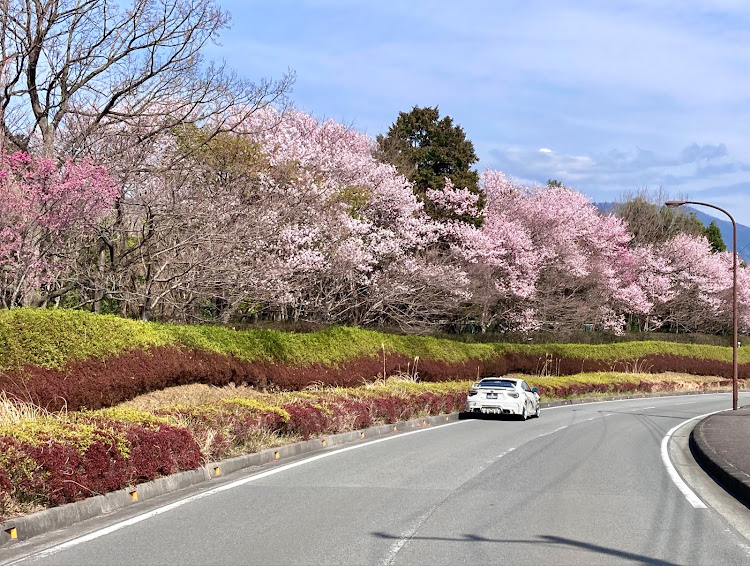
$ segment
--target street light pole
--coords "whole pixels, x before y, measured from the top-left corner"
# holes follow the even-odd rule
[[[738,316],[737,289],[737,237],[736,224],[734,218],[725,210],[717,206],[703,202],[689,201],[668,201],[664,204],[669,207],[676,207],[687,204],[699,205],[709,207],[717,210],[727,215],[731,221],[733,230],[733,245],[732,249],[733,257],[733,284],[732,288],[733,332],[733,410],[737,410],[738,406]]]

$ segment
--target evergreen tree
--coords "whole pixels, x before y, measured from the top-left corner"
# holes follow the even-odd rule
[[[713,253],[726,251],[727,248],[723,240],[720,229],[715,221],[711,221],[708,227],[705,228],[705,235],[709,242]]]
[[[413,183],[415,192],[420,200],[424,202],[426,211],[434,218],[446,220],[447,213],[434,205],[427,196],[428,189],[440,190],[445,187],[445,177],[449,178],[455,187],[468,190],[480,196],[479,208],[483,207],[483,199],[479,189],[477,172],[471,169],[472,165],[478,161],[472,142],[466,139],[465,131],[458,125],[454,125],[452,118],[448,116],[440,119],[438,107],[415,107],[409,112],[400,112],[396,122],[391,125],[386,136],[380,135],[377,138],[379,158],[394,165],[398,171]],[[476,223],[477,218],[460,218],[465,221]]]

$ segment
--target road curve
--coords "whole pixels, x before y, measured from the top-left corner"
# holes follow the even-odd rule
[[[667,432],[682,421],[732,405],[730,394],[700,396],[655,398],[567,406],[542,410],[542,417],[524,422],[494,419],[469,420],[322,453],[320,457],[264,469],[261,474],[231,477],[218,489],[194,489],[191,494],[151,503],[148,512],[119,512],[64,532],[43,537],[0,559],[0,563],[34,565],[171,564],[347,565],[534,564],[750,564],[750,544],[710,507],[695,507],[674,483],[662,459],[661,444]],[[742,395],[741,404],[750,404],[750,396]]]

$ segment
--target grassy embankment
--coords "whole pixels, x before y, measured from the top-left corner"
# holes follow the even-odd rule
[[[0,517],[6,517],[116,489],[221,458],[310,437],[461,409],[469,383],[479,375],[521,371],[547,398],[643,391],[710,388],[726,384],[726,378],[709,376],[711,367],[724,376],[732,357],[729,348],[650,342],[603,345],[547,344],[468,344],[425,337],[399,336],[349,328],[335,328],[305,335],[266,330],[234,331],[228,328],[144,323],[82,312],[20,309],[0,312],[0,491]],[[705,376],[639,374],[656,366],[676,371],[692,365]],[[576,368],[608,370],[575,374]]]

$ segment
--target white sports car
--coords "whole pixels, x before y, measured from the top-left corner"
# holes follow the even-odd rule
[[[518,415],[523,421],[530,416],[540,417],[540,399],[536,388],[532,388],[522,379],[499,377],[487,377],[472,385],[467,397],[466,411],[471,413],[509,414]]]

